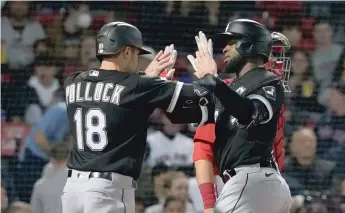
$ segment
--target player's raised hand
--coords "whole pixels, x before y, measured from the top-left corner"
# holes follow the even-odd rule
[[[170,57],[170,61],[172,64],[170,65],[161,72],[160,75],[161,79],[167,80],[171,80],[175,77],[174,76],[175,69],[173,68],[176,62],[177,56],[177,52],[174,48],[174,47],[173,43],[172,45],[166,47],[164,51],[164,53],[168,52],[172,52],[171,56]]]
[[[174,45],[169,45],[171,46],[167,46],[164,51],[162,50],[158,52],[158,53],[147,68],[146,67],[145,74],[152,77],[158,77],[162,71],[174,65],[176,61],[177,53],[175,49],[174,51]]]
[[[198,51],[196,52],[200,52],[202,55],[203,56],[207,56],[208,58],[213,60],[213,44],[211,39],[209,39],[207,40],[206,36],[201,30],[197,36],[195,36],[195,39],[197,46]],[[200,66],[200,62],[196,60],[198,59],[192,55],[188,55],[187,58],[189,60],[193,67],[196,72],[194,74],[199,78],[201,78],[205,75],[199,75],[202,74],[198,70]],[[199,57],[199,61],[203,59]],[[201,62],[202,64],[205,62]]]
[[[204,33],[200,31],[198,36],[195,37],[196,42],[198,49],[198,51],[196,51],[196,58],[191,55],[186,56],[191,63],[196,72],[193,74],[199,79],[203,77],[207,74],[211,74],[216,75],[217,73],[217,67],[216,63],[213,58],[213,46],[212,41],[210,38],[208,41]]]

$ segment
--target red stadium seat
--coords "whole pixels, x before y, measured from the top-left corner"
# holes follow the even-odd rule
[[[46,26],[52,24],[57,16],[59,15],[59,14],[55,12],[53,13],[38,13],[34,14],[34,12],[32,15],[35,20],[39,22],[44,26]]]

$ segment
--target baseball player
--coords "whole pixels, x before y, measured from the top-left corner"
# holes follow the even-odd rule
[[[202,156],[194,155],[197,179],[204,203],[205,212],[247,213],[252,212],[263,213],[267,212],[278,213],[289,212],[291,198],[289,188],[279,172],[272,154],[272,148],[276,135],[278,123],[284,99],[284,92],[289,90],[286,83],[288,79],[288,72],[279,78],[271,72],[266,72],[264,64],[268,61],[273,42],[271,34],[262,24],[246,19],[240,19],[229,23],[224,33],[219,34],[215,39],[216,44],[222,46],[226,65],[225,72],[235,72],[237,77],[227,85],[216,76],[216,67],[205,35],[201,32],[196,39],[198,46],[196,57],[188,56],[196,71],[196,75],[202,80],[202,84],[216,95],[215,125],[209,124],[199,128],[195,136],[195,150],[201,150]],[[216,202],[214,192],[214,169],[213,162],[216,166],[225,184]],[[248,69],[243,69],[245,65]]]
[[[204,141],[213,140],[210,138],[214,137],[214,128],[208,128],[212,125],[208,125],[210,126],[200,127],[197,128],[195,138],[194,161],[206,160],[210,161],[213,165],[213,171],[216,176],[215,183],[214,196],[210,197],[203,197],[206,210],[210,206],[214,206],[216,201],[217,193],[221,191],[223,184],[219,182],[219,176],[218,170],[214,162],[213,157],[213,151],[210,145],[204,143],[200,143],[200,140]],[[287,86],[287,84],[288,75],[284,75],[283,73],[289,73],[291,67],[290,58],[285,56],[285,52],[290,49],[290,44],[287,38],[283,34],[276,32],[272,32],[273,45],[269,61],[265,65],[266,70],[274,73],[278,76],[285,76],[286,80],[282,80],[283,85]],[[284,143],[284,126],[285,122],[284,113],[284,107],[282,106],[279,119],[277,125],[277,133],[274,141],[273,150],[273,154],[278,166],[279,171],[283,171],[285,154]],[[208,176],[209,170],[212,170],[210,164],[208,164],[210,168],[205,170],[204,165],[199,166],[199,163],[197,167],[196,165],[196,170],[199,177]],[[224,79],[224,82],[227,84],[231,83],[234,79]],[[290,89],[286,86],[287,91]],[[245,66],[242,70],[247,68]]]
[[[155,108],[160,108],[168,112],[171,119],[179,122],[204,124],[209,118],[214,120],[213,115],[206,113],[214,111],[207,106],[213,106],[210,92],[196,84],[183,84],[182,82],[161,80],[158,76],[164,68],[170,72],[176,58],[176,52],[171,45],[164,52],[160,51],[143,73],[138,74],[136,70],[139,55],[149,53],[142,46],[142,34],[135,26],[122,22],[113,22],[103,26],[99,31],[96,39],[97,47],[97,57],[101,62],[100,68],[87,71],[74,73],[67,78],[65,83],[67,110],[69,120],[75,142],[67,161],[68,177],[62,196],[63,213],[133,213],[135,208],[134,199],[135,181],[140,175],[146,144],[147,129],[149,117]],[[181,108],[189,114],[174,117]],[[189,108],[194,110],[185,110]]]

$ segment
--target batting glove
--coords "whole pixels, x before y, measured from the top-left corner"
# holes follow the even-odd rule
[[[171,52],[171,56],[169,62],[170,65],[163,70],[160,74],[160,78],[164,80],[172,80],[174,79],[174,75],[175,69],[173,68],[176,62],[177,56],[177,52],[174,48],[174,46],[172,43],[170,46],[166,46],[163,55],[164,55],[169,52]]]
[[[198,36],[195,36],[195,38],[197,45],[198,51],[207,51],[209,52],[212,57],[213,55],[213,47],[212,40],[210,39],[207,40],[205,34],[201,31],[200,30]],[[196,72],[197,69],[195,65],[196,58],[192,55],[188,55],[187,58],[189,60],[193,67]]]

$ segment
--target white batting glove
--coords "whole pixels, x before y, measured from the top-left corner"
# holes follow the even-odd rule
[[[198,51],[208,53],[212,58],[213,56],[213,44],[211,39],[207,39],[205,35],[205,34],[201,31],[200,30],[198,36],[195,36],[196,43],[197,45]],[[193,55],[188,55],[187,58],[189,60],[193,67],[196,72],[197,69],[195,65],[196,59]]]
[[[164,51],[163,55],[170,53],[171,53],[170,55],[169,66],[165,68],[166,69],[162,71],[160,75],[160,78],[164,80],[172,80],[174,76],[175,69],[173,68],[176,62],[177,56],[177,52],[174,48],[174,44],[169,45],[171,46],[166,46]]]

